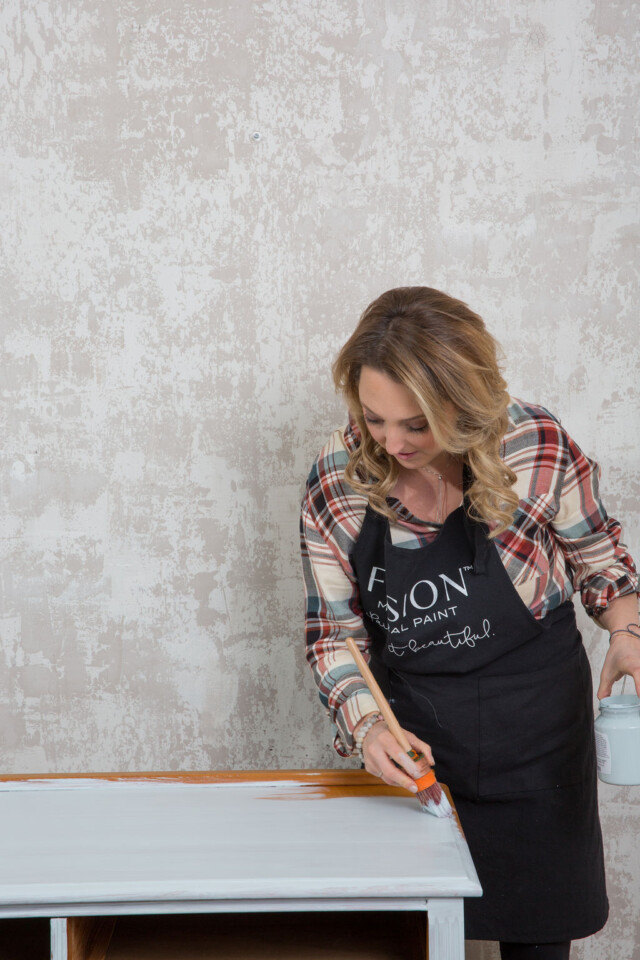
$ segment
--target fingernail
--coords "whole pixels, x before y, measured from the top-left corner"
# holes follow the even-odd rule
[[[418,788],[416,784],[414,783],[413,783],[408,786],[408,788],[412,793],[416,793],[418,792]]]

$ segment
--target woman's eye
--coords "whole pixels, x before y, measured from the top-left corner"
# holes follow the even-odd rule
[[[372,417],[367,415],[363,415],[363,419],[368,425],[376,427],[383,425],[384,421],[381,419]],[[415,426],[407,425],[406,429],[408,432],[417,433],[422,433],[428,430],[430,425],[425,424],[420,426]]]

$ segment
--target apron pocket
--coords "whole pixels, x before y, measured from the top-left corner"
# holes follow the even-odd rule
[[[479,797],[497,796],[561,787],[580,782],[590,775],[593,761],[592,736],[592,700],[590,667],[584,650],[582,646],[566,660],[533,673],[479,678],[479,760],[478,785]]]

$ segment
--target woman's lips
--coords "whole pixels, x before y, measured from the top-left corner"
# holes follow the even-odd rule
[[[399,453],[396,455],[398,459],[407,460],[411,459],[415,456],[417,451],[413,451],[415,452],[405,453]]]

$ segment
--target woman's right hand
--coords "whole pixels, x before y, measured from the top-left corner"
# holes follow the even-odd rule
[[[362,745],[362,753],[366,770],[373,775],[379,777],[388,785],[401,787],[416,794],[417,788],[414,780],[424,773],[409,757],[398,743],[382,719],[373,725],[366,735]],[[435,763],[430,746],[405,729],[404,733],[415,751],[423,754],[431,766]]]

